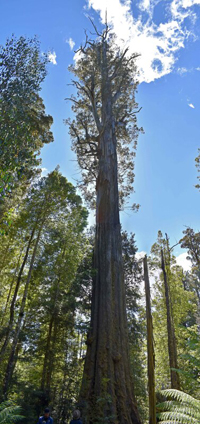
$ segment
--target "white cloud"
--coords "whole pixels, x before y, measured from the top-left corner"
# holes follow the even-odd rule
[[[75,43],[72,38],[69,38],[69,40],[66,40],[66,43],[68,43],[70,47],[70,48],[72,51],[75,45]]]
[[[188,253],[186,252],[184,253],[183,253],[176,257],[176,261],[179,266],[183,266],[182,267],[184,271],[189,271],[191,268],[191,261],[186,258],[188,255]]]
[[[144,251],[140,251],[142,252],[136,252],[135,256],[138,261],[142,260],[146,254],[146,252]]]
[[[56,59],[56,54],[54,50],[53,52],[50,52],[48,53],[48,57],[49,61],[55,65],[57,64]]]
[[[170,3],[163,0],[140,0],[137,4],[140,12],[137,20],[133,15],[131,9],[131,0],[126,0],[122,1],[118,0],[87,0],[89,8],[92,8],[100,13],[101,20],[105,23],[105,12],[107,9],[107,21],[117,35],[117,42],[122,47],[128,46],[130,54],[136,52],[142,54],[137,60],[140,81],[150,82],[171,72],[176,61],[176,54],[184,45],[185,41],[192,33],[186,28],[185,19],[189,17],[194,24],[195,14],[191,8],[195,5],[200,5],[200,0],[170,0]],[[165,11],[165,22],[155,23],[153,20],[153,12],[158,3],[161,3]]]
[[[196,107],[191,103],[189,104],[188,105],[188,106],[194,109]]]
[[[44,167],[40,169],[42,170],[42,171],[41,175],[44,176],[47,174],[48,170],[48,169]]]

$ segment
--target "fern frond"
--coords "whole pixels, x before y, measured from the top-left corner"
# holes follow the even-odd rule
[[[0,424],[11,424],[15,423],[21,419],[24,418],[21,414],[20,416],[21,408],[10,401],[7,401],[0,404]]]
[[[168,420],[171,424],[173,420],[175,422],[178,424],[199,424],[199,420],[190,416],[186,413],[186,414],[178,412],[179,411],[166,411],[168,412],[163,412],[159,414],[159,418],[161,419],[161,423],[163,424],[163,421],[167,421]]]
[[[185,393],[178,390],[172,389],[168,389],[161,392],[168,400],[156,406],[163,411],[158,414],[160,424],[200,424],[200,401]]]

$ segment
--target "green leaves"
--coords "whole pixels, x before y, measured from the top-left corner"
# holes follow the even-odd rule
[[[5,345],[0,364],[0,383],[2,387],[13,337],[16,333],[17,323],[23,313],[23,321],[19,330],[16,357],[16,364],[13,376],[10,380],[10,388],[17,396],[21,403],[27,394],[31,397],[30,393],[39,390],[42,386],[41,382],[44,368],[43,388],[41,397],[49,387],[59,387],[62,380],[66,381],[65,397],[70,396],[74,397],[77,393],[81,379],[81,374],[77,385],[77,373],[74,378],[74,366],[80,375],[83,363],[79,356],[82,342],[79,337],[79,329],[77,330],[76,310],[80,307],[82,314],[83,299],[81,292],[81,279],[77,281],[76,276],[78,268],[88,249],[86,238],[84,231],[87,221],[87,210],[82,206],[82,201],[75,188],[57,169],[33,183],[13,213],[13,226],[7,225],[7,236],[2,238],[0,246],[0,271],[1,275],[0,294],[0,319],[2,327],[0,349]],[[32,260],[38,234],[40,234],[33,262]],[[23,297],[27,287],[27,297],[23,305]],[[4,218],[9,222],[9,213]],[[35,418],[29,417],[30,422],[34,422]],[[31,279],[27,282],[31,268]],[[56,403],[60,399],[57,392],[57,397]]]
[[[10,401],[6,401],[0,404],[0,424],[13,424],[22,419],[23,418],[25,418],[23,416],[19,414],[21,411],[21,407],[18,406],[14,404],[15,403]]]
[[[177,423],[184,424],[198,424],[200,421],[200,401],[185,393],[181,391],[169,389],[167,390],[161,390],[161,394],[169,400],[157,405],[157,408],[163,410],[158,415],[160,424],[179,424]]]
[[[7,40],[5,47],[0,46],[0,167],[1,171],[0,180],[0,198],[7,196],[10,194],[20,181],[23,184],[31,179],[37,172],[36,167],[41,163],[37,156],[40,152],[41,147],[46,143],[53,141],[53,136],[50,129],[53,120],[51,116],[45,114],[45,110],[43,102],[38,93],[41,88],[41,84],[46,76],[46,68],[47,60],[46,56],[40,54],[39,45],[37,38],[30,39],[22,37],[18,39],[14,37]]]

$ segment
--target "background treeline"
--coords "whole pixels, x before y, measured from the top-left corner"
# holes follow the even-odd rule
[[[45,406],[51,406],[56,424],[60,424],[68,420],[78,398],[85,356],[90,314],[92,278],[95,272],[93,265],[94,229],[88,230],[87,221],[88,213],[74,187],[60,172],[58,167],[45,177],[41,177],[39,153],[43,145],[54,140],[50,128],[53,121],[51,116],[47,116],[39,91],[46,74],[47,56],[41,56],[37,39],[28,40],[22,37],[9,39],[5,46],[0,49],[0,334],[0,401],[13,400],[21,407],[30,424],[35,422]],[[152,247],[148,262],[152,283],[151,291],[155,354],[156,392],[170,387],[180,389],[197,398],[200,396],[199,374],[200,358],[200,233],[186,227],[180,245],[187,250],[192,265],[190,271],[185,272],[176,262],[168,236],[158,232],[158,239]],[[127,312],[131,363],[135,394],[142,419],[148,421],[147,341],[142,260],[136,257],[137,250],[134,235],[122,231],[123,253],[127,303]],[[199,166],[199,157],[195,160]]]

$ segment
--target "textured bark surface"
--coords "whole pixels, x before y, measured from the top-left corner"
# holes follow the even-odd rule
[[[93,283],[91,326],[87,342],[88,346],[81,392],[80,397],[80,403],[84,409],[83,414],[86,423],[90,424],[106,422],[116,424],[138,424],[140,421],[134,399],[132,382],[131,382],[128,347],[126,311],[122,256],[121,237],[119,215],[118,184],[115,126],[112,111],[112,99],[106,64],[106,42],[103,46],[102,73],[102,120],[104,128],[99,138],[99,169],[96,188],[97,195],[96,210],[96,234],[94,260],[94,266],[96,273]]]
[[[144,262],[144,275],[145,285],[146,305],[146,309],[147,331],[147,341],[148,363],[148,381],[149,403],[149,424],[156,424],[156,407],[155,384],[155,359],[153,339],[153,327],[151,310],[150,289],[149,278],[148,271],[147,258],[145,255]]]
[[[169,363],[171,374],[171,388],[174,389],[180,390],[180,382],[178,373],[172,369],[178,369],[177,353],[177,349],[173,319],[170,297],[170,293],[165,263],[164,257],[163,250],[161,250],[161,265],[163,273],[164,278],[165,296],[166,303],[167,317],[167,323],[168,341],[168,345]]]

